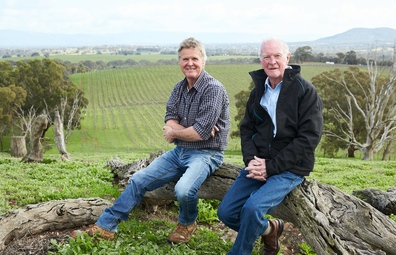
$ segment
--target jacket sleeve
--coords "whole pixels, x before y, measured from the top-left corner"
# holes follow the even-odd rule
[[[306,87],[306,93],[302,98],[298,108],[298,127],[297,136],[272,159],[266,159],[266,168],[268,176],[276,175],[289,170],[303,161],[307,156],[315,153],[315,149],[321,138],[323,125],[322,106],[322,101],[312,84],[308,83]],[[302,172],[301,175],[305,175]]]
[[[246,108],[245,115],[241,123],[240,128],[241,144],[244,164],[247,166],[250,161],[255,157],[253,156],[259,155],[256,147],[252,139],[252,138],[257,132],[255,125],[255,119],[253,111],[254,107],[254,90],[252,90],[247,103]]]

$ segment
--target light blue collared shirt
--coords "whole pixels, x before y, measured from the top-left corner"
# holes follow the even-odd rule
[[[282,84],[282,82],[279,83],[275,88],[276,89],[272,89],[269,83],[269,79],[268,76],[265,82],[265,90],[260,102],[260,104],[268,113],[273,123],[274,127],[273,132],[275,138],[277,130],[276,117],[276,111],[277,103],[279,96]]]

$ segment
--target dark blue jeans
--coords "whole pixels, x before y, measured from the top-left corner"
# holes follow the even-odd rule
[[[148,167],[137,172],[130,179],[127,187],[111,208],[106,208],[95,224],[108,231],[115,232],[121,220],[127,220],[131,210],[139,204],[146,191],[151,191],[169,182],[179,179],[175,187],[175,195],[179,203],[179,223],[183,225],[190,225],[194,223],[198,215],[198,210],[197,205],[198,201],[197,192],[199,188],[209,175],[216,171],[222,165],[224,156],[222,151],[203,149],[199,150],[177,147],[153,161]]]
[[[247,254],[251,254],[255,240],[264,233],[268,225],[268,221],[264,216],[273,210],[278,204],[282,202],[286,195],[304,180],[304,177],[287,171],[281,174],[269,177],[266,182],[260,181],[245,177],[250,173],[243,168],[234,183],[224,197],[218,209],[218,215],[219,219],[232,229],[239,233],[231,250],[228,254],[234,254],[238,255]]]

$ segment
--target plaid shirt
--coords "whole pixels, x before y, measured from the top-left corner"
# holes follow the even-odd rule
[[[167,110],[165,118],[165,123],[170,119],[178,120],[180,125],[187,127],[193,126],[194,130],[205,140],[191,142],[175,139],[175,145],[185,148],[192,149],[211,149],[224,151],[227,147],[228,139],[228,133],[230,128],[229,109],[229,102],[226,90],[222,84],[211,76],[205,71],[204,69],[192,88],[188,91],[188,83],[186,78],[177,83],[174,88],[167,103]],[[210,134],[216,124],[220,131],[215,133],[215,137],[211,137]]]

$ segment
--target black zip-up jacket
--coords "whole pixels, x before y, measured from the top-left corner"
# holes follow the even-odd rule
[[[294,66],[290,69],[286,69],[284,74],[283,81],[277,104],[276,113],[277,132],[275,138],[273,135],[273,123],[267,111],[259,104],[265,90],[265,81],[267,77],[263,69],[251,72],[249,72],[255,84],[255,88],[251,92],[246,108],[245,116],[241,124],[240,130],[243,159],[246,166],[255,156],[266,159],[266,169],[268,177],[287,171],[303,176],[308,176],[313,169],[315,158],[315,149],[321,138],[323,125],[322,106],[322,101],[317,92],[314,86],[300,75],[300,66]]]

